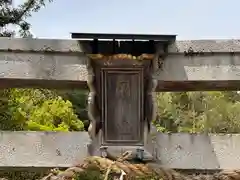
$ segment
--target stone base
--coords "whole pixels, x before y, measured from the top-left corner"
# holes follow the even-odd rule
[[[101,143],[101,136],[102,132],[100,131],[98,135],[88,146],[88,152],[90,156],[99,156],[104,157],[108,154],[105,153],[109,153],[112,156],[116,157],[120,157],[121,155],[127,151],[131,151],[132,152],[132,156],[129,157],[129,161],[131,159],[136,159],[136,158],[143,161],[153,161],[157,160],[157,156],[155,147],[154,142],[152,139],[151,135],[148,136],[144,146],[121,146],[117,145],[107,146],[102,146]]]

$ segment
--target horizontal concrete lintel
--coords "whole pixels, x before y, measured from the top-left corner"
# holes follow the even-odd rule
[[[24,81],[36,79],[36,81],[52,80],[67,81],[81,81],[86,82],[88,73],[86,67],[87,61],[87,57],[83,55],[79,55],[57,54],[32,53],[31,52],[25,53],[4,52],[0,52],[0,79],[18,79]],[[10,83],[14,81],[10,81]]]
[[[197,134],[179,133],[167,134],[161,133],[163,134],[158,134],[156,138],[157,144],[156,148],[158,149],[158,157],[162,165],[166,167],[177,169],[189,169],[210,170],[235,169],[239,169],[240,165],[240,155],[239,151],[240,147],[239,138],[240,140],[240,134]]]
[[[19,38],[6,38],[2,37],[0,40],[0,51],[35,51],[64,52],[68,53],[71,52],[77,52],[81,53],[85,52],[86,47],[82,41],[81,44],[78,40],[66,39],[41,39]],[[190,47],[196,52],[198,51],[211,52],[240,52],[240,40],[236,39],[229,39],[223,40],[219,39],[213,40],[209,40],[190,40],[176,41],[168,47],[168,52],[181,52],[188,51]],[[161,44],[159,48],[162,48]]]
[[[240,40],[238,39],[216,39],[208,40],[210,39],[206,39],[204,40],[185,40],[177,41],[169,46],[168,49],[168,53],[181,53],[190,51],[195,52],[204,52],[208,53],[208,52],[212,53],[216,52],[217,53],[240,52]]]
[[[73,132],[69,133],[59,132],[12,132],[2,131],[0,134],[0,167],[7,167],[5,168],[14,167],[20,167],[25,168],[34,167],[38,168],[51,167],[68,167],[82,162],[87,156],[87,145],[89,142],[88,134],[84,132]]]
[[[87,149],[87,145],[90,141],[87,132],[10,132],[2,131],[0,134],[0,169],[9,168],[42,168],[65,167],[69,167],[83,162],[84,159],[88,156]],[[236,169],[240,167],[240,156],[239,152],[240,146],[240,134],[198,134],[178,133],[168,134],[160,133],[155,135],[156,142],[155,147],[157,150],[157,158],[160,160],[158,165],[174,169],[193,170],[211,170],[232,169]],[[124,147],[117,147],[120,149]]]
[[[79,42],[78,40],[74,40],[68,39],[69,40],[63,39],[41,39],[21,38],[9,38],[1,37],[0,40],[0,51],[4,51],[4,52],[8,51],[12,51],[25,52],[23,51],[30,52],[56,52],[69,53],[73,52],[84,53],[85,49],[83,48],[85,48],[84,44]]]
[[[162,81],[217,81],[236,80],[240,80],[240,55],[221,54],[201,56],[185,56],[182,54],[177,54],[173,55],[169,55],[163,60],[161,68],[156,73],[154,76],[157,80]]]
[[[0,81],[1,83],[0,88],[15,87],[34,87],[57,88],[87,88],[87,79],[88,75],[87,66],[87,57],[84,55],[80,55],[68,53],[64,54],[52,53],[53,54],[38,52],[27,52],[23,53],[17,52],[0,52]],[[173,91],[196,90],[234,90],[239,88],[240,74],[240,54],[233,55],[227,54],[219,54],[199,56],[186,56],[182,53],[175,54],[170,54],[164,59],[162,67],[159,69],[153,77],[159,81],[156,91]]]

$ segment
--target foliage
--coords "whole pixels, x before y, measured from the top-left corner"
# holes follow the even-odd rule
[[[0,90],[0,129],[3,130],[15,130],[14,124],[16,124],[10,120],[11,118],[11,114],[9,110],[8,104],[8,100],[10,95],[9,90]],[[17,124],[16,126],[18,126]]]
[[[12,24],[20,27],[20,35],[23,37],[31,37],[30,29],[30,25],[26,20],[27,17],[30,17],[32,12],[36,12],[40,10],[40,8],[46,5],[46,1],[50,2],[53,0],[27,0],[22,4],[15,8],[12,5],[13,0],[0,0],[0,27],[1,31],[0,36],[5,37],[10,37],[14,35],[16,31],[8,29],[8,26]]]
[[[57,91],[52,91],[40,89],[9,89],[5,90],[0,90],[0,130],[33,130],[56,131],[62,131],[83,130],[83,124],[74,113],[71,102],[67,100],[63,100],[56,92]],[[52,2],[52,0],[27,0],[23,3],[17,7],[12,7],[12,0],[0,0],[0,9],[1,13],[0,18],[0,37],[10,37],[15,35],[15,31],[9,29],[9,25],[16,25],[20,27],[20,37],[26,37],[31,38],[32,36],[30,32],[30,24],[26,20],[26,18],[30,17],[32,12],[36,12],[40,10],[40,8],[45,6],[47,2]]]
[[[3,130],[33,130],[64,131],[83,130],[83,123],[79,120],[79,116],[83,110],[86,110],[86,100],[87,96],[85,91],[74,90],[62,91],[52,91],[44,89],[11,89],[0,94],[0,101],[1,105],[0,114],[0,128]],[[153,122],[157,127],[158,131],[165,132],[188,132],[192,133],[199,132],[226,133],[239,133],[240,131],[239,113],[240,109],[240,96],[237,92],[232,91],[228,92],[192,92],[170,93],[158,93],[157,99],[158,107],[158,116],[157,120]]]
[[[41,170],[36,172],[36,169],[35,171],[33,170],[28,170],[30,169],[23,171],[13,171],[5,170],[7,171],[1,170],[0,173],[0,179],[3,180],[38,180],[45,176],[47,174],[49,174],[50,170],[51,169],[47,170]]]
[[[68,100],[72,103],[73,107],[73,109],[75,113],[78,117],[78,118],[82,120],[84,125],[84,129],[87,130],[90,123],[88,119],[87,104],[88,95],[88,91],[79,89],[72,89],[70,90],[58,90],[57,92],[63,99]]]
[[[78,180],[104,180],[104,176],[100,169],[96,167],[91,167],[89,168],[88,168],[84,171],[80,173],[77,173],[73,179]]]
[[[13,89],[9,90],[10,96],[8,101],[8,105],[11,116],[10,122],[10,126],[5,126],[12,130],[31,130],[38,131],[36,130],[45,131],[76,131],[83,130],[83,123],[78,119],[73,110],[71,102],[67,100],[64,100],[53,91],[45,89]]]
[[[90,167],[92,168],[88,168],[84,171],[80,173],[77,173],[73,179],[74,180],[105,180],[105,173],[107,172],[101,172],[103,171],[98,168],[94,167]],[[142,175],[144,176],[136,177],[129,177],[126,179],[137,180],[159,180],[159,176],[158,178],[157,175]],[[115,177],[114,178],[114,173],[112,174],[110,173],[108,177],[108,180],[109,180],[120,179]],[[119,176],[120,175],[116,176],[119,177]]]
[[[158,108],[158,120],[153,122],[157,127],[159,131],[166,132],[189,132],[193,133],[198,132],[226,133],[240,133],[240,113],[240,95],[236,92],[226,92],[192,92],[170,93],[159,93],[157,98]]]
[[[88,117],[84,113],[86,110],[87,99],[88,91],[79,89],[74,89],[70,90],[58,90],[57,93],[59,95],[65,99],[71,101],[73,105],[73,108],[75,112],[78,116],[79,117],[85,117],[82,119],[87,119]]]

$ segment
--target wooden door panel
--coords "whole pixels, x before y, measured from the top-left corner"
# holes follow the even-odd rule
[[[101,77],[103,85],[102,88],[102,118],[104,131],[102,144],[107,145],[111,144],[118,145],[116,144],[137,145],[143,145],[142,139],[143,123],[143,72],[142,68],[125,70],[107,68],[102,70]]]

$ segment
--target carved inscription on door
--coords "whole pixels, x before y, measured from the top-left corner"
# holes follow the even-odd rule
[[[142,145],[142,134],[143,128],[142,124],[143,112],[142,108],[143,106],[143,80],[142,73],[141,69],[137,70],[122,70],[104,69],[102,73],[102,78],[103,86],[102,90],[103,96],[102,103],[103,107],[102,118],[104,124],[103,131],[103,144],[108,145],[110,144],[115,145],[124,145],[122,144],[131,145]]]

